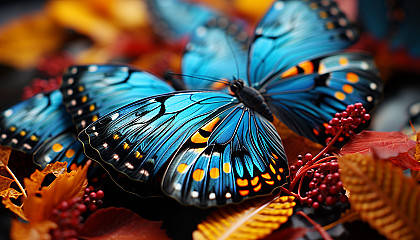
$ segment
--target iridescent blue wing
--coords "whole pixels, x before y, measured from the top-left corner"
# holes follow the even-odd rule
[[[248,77],[249,85],[259,89],[271,76],[285,71],[305,60],[310,60],[339,50],[348,47],[352,42],[356,40],[356,34],[355,30],[349,23],[347,19],[332,0],[323,0],[295,1],[279,0],[274,2],[272,6],[256,28],[253,41],[249,51],[248,68]]]
[[[22,151],[26,153],[31,154],[44,142],[48,139],[55,137],[67,129],[73,126],[70,115],[66,111],[62,101],[62,95],[58,90],[49,93],[39,94],[4,111],[0,115],[0,144],[8,146]]]
[[[182,69],[184,82],[189,89],[219,89],[228,87],[228,85],[222,83],[221,79],[233,80],[233,78],[246,80],[247,44],[248,36],[239,24],[234,23],[223,17],[218,17],[211,20],[205,24],[196,28],[191,37],[189,42],[186,46],[186,50],[182,60]],[[212,78],[206,81],[205,78]]]
[[[283,168],[283,173],[287,174],[287,163],[280,140],[270,123],[260,119],[259,115],[251,112],[230,95],[218,92],[205,92],[188,91],[155,96],[143,99],[111,112],[92,124],[79,134],[79,139],[83,142],[88,156],[114,168],[136,182],[156,183],[163,175],[168,166],[168,171],[163,177],[163,191],[183,203],[207,206],[239,201],[247,197],[256,195],[261,185],[254,185],[255,182],[264,183],[262,178],[277,182],[261,190],[262,194],[270,192],[286,182],[286,177],[277,172],[278,168]],[[215,166],[216,163],[220,164],[217,171],[204,165]],[[221,186],[218,188],[207,187],[207,183]],[[179,196],[179,192],[190,194],[189,196]],[[172,179],[177,179],[176,185],[170,184]],[[252,188],[252,193],[244,194]],[[245,185],[246,181],[254,183]],[[174,187],[178,192],[173,192]]]
[[[187,36],[197,27],[204,24],[206,22],[211,18],[217,15],[216,11],[210,9],[204,6],[180,0],[147,0],[146,2],[152,18],[152,23],[157,33],[166,38],[172,39],[176,39]]]
[[[294,67],[287,71],[290,75],[279,74],[272,76],[261,90],[274,115],[295,132],[321,144],[325,144],[326,137],[325,132],[325,125],[333,118],[335,113],[344,111],[348,105],[361,102],[369,113],[381,96],[382,82],[378,75],[372,58],[367,55],[355,53],[340,53],[338,54],[300,63],[301,66],[305,69],[305,73],[299,74],[296,69],[299,65]]]
[[[146,72],[119,65],[87,65],[85,66],[76,66],[70,67],[68,71],[63,77],[63,83],[61,89],[65,106],[71,114],[74,122],[79,131],[103,115],[113,110],[132,102],[145,97],[168,92],[172,92],[173,88],[161,80]]]

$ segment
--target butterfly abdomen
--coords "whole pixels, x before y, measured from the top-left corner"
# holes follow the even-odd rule
[[[262,115],[267,119],[272,122],[274,120],[272,112],[265,101],[264,97],[260,94],[260,92],[255,89],[251,87],[244,86],[236,95],[246,106],[256,111]]]

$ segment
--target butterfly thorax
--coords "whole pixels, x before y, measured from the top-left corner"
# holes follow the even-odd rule
[[[232,84],[230,86],[230,90],[234,93],[236,97],[248,107],[253,110],[259,113],[267,119],[272,122],[274,120],[273,115],[264,98],[259,91],[254,88],[247,86],[245,86],[243,81],[239,79],[238,80],[234,80]]]

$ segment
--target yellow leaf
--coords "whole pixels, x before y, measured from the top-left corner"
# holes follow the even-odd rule
[[[2,198],[2,204],[7,208],[23,219],[26,220],[28,220],[25,215],[22,209],[22,207],[23,205],[20,206],[16,205],[11,201],[10,196],[10,191],[7,191],[6,195]]]
[[[12,198],[16,199],[24,193],[18,191],[13,188],[9,188],[0,192],[0,197],[4,197],[9,196],[7,197]]]
[[[42,13],[35,13],[11,21],[7,23],[0,28],[0,62],[9,65],[19,68],[26,68],[33,67],[44,54],[57,50],[62,44],[65,38],[65,31],[53,22],[49,17]]]
[[[350,191],[350,199],[351,207],[359,213],[362,220],[366,221],[374,228],[389,239],[420,239],[420,189],[411,178],[406,178],[400,169],[393,167],[391,163],[360,154],[349,154],[338,158],[339,165],[341,170],[341,180],[345,188]]]
[[[35,223],[50,219],[51,213],[56,206],[63,201],[82,196],[87,185],[86,175],[89,164],[86,164],[83,168],[79,165],[78,169],[74,170],[69,173],[65,172],[61,174],[56,175],[57,178],[48,186],[41,187],[42,181],[47,174],[61,172],[62,166],[68,164],[66,163],[55,162],[52,166],[48,166],[41,172],[37,170],[31,175],[30,179],[26,178],[24,180],[24,184],[27,190],[28,198],[24,200],[24,210],[25,214],[30,221],[30,223]]]
[[[51,221],[45,221],[33,224],[28,224],[20,222],[14,219],[11,223],[10,235],[11,239],[20,239],[43,240],[50,240],[51,238],[50,231],[53,229],[57,228],[57,224]]]
[[[3,146],[0,146],[0,167],[4,167],[8,165],[9,158],[11,153],[11,148]]]
[[[269,200],[262,201],[261,198],[251,200],[239,205],[232,205],[216,210],[203,222],[198,225],[198,229],[193,232],[193,239],[197,240],[202,239],[259,239],[268,235],[274,230],[278,229],[280,225],[286,222],[293,213],[293,208],[296,204],[293,196],[277,196]]]

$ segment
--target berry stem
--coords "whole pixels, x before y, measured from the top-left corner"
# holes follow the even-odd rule
[[[301,201],[305,201],[306,199],[306,197],[301,197],[300,195],[293,192],[286,188],[285,189],[282,185],[282,187],[280,187],[280,190],[285,193],[289,195],[293,196]]]
[[[328,152],[328,151],[337,140],[343,131],[344,128],[340,128],[336,135],[334,137],[323,150],[316,155],[311,161],[312,162],[314,162],[323,155],[323,154]]]

